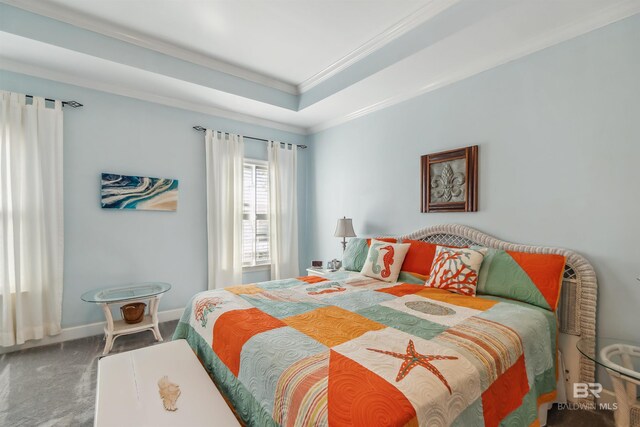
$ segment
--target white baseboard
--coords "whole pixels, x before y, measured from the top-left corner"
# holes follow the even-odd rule
[[[102,335],[104,332],[105,321],[95,323],[67,328],[64,328],[60,334],[53,336],[49,336],[42,339],[29,341],[23,344],[10,347],[0,347],[0,354],[3,354],[30,348],[63,342],[96,335]],[[164,322],[179,319],[185,309],[183,308],[158,312],[158,317],[160,322]]]

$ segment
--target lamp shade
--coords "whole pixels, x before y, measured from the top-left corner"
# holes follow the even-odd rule
[[[356,237],[353,227],[352,223],[352,219],[344,217],[338,220],[336,228],[334,235],[336,237]]]

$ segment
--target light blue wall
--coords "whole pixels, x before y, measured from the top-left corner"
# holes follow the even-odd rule
[[[79,297],[83,292],[98,287],[124,284],[135,281],[167,281],[174,287],[161,301],[160,310],[182,308],[195,293],[206,289],[207,259],[204,141],[203,134],[190,129],[196,125],[237,133],[281,140],[294,143],[305,143],[303,136],[214,117],[0,70],[0,89],[82,102],[84,107],[77,109],[65,109],[64,137],[65,263],[62,327],[81,325],[104,320],[101,312],[94,305],[82,302]],[[179,180],[178,212],[122,211],[100,209],[100,172],[106,172],[174,178]],[[299,185],[301,241],[304,241],[304,203],[307,153],[299,149],[300,177]],[[246,140],[246,154],[255,158],[266,158],[266,145],[261,142]],[[245,276],[247,282],[268,279],[268,272],[259,272]]]
[[[599,280],[598,332],[602,335],[640,340],[640,283],[636,279],[640,274],[640,47],[640,16],[636,16],[395,106],[314,135],[310,141],[308,260],[340,257],[341,248],[333,233],[337,217],[352,217],[357,235],[399,234],[441,223],[463,223],[509,241],[565,247],[578,251],[594,264]],[[475,144],[480,145],[479,184],[479,213],[419,213],[420,155]]]

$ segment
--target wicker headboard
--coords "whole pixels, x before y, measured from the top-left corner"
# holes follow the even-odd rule
[[[595,272],[590,263],[582,256],[577,253],[567,249],[517,244],[500,240],[467,226],[451,224],[428,227],[400,237],[404,239],[423,240],[431,243],[455,246],[466,246],[475,244],[495,248],[522,252],[556,254],[564,255],[566,259],[563,283],[558,311],[560,332],[585,338],[595,338],[597,291],[597,282]],[[593,362],[585,357],[581,356],[580,363],[580,379],[585,382],[594,382],[595,376],[595,366]],[[590,351],[595,354],[595,347]]]

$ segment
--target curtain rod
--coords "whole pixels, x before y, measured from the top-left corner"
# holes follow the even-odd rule
[[[255,137],[249,136],[243,136],[243,138],[256,140],[258,141],[269,142],[269,140],[262,138]],[[194,130],[202,132],[206,132],[206,128],[202,126],[193,126]],[[304,149],[308,148],[307,145],[291,144],[289,144],[295,146],[299,149]],[[284,144],[288,144],[289,143],[280,142]],[[222,133],[227,133],[228,135],[228,132],[224,132]]]
[[[69,106],[73,108],[76,108],[83,107],[83,104],[80,103],[72,100],[73,101],[62,101],[62,106]],[[53,102],[57,101],[49,98],[45,98],[45,101]],[[33,95],[25,95],[26,98],[30,98],[33,99]]]

